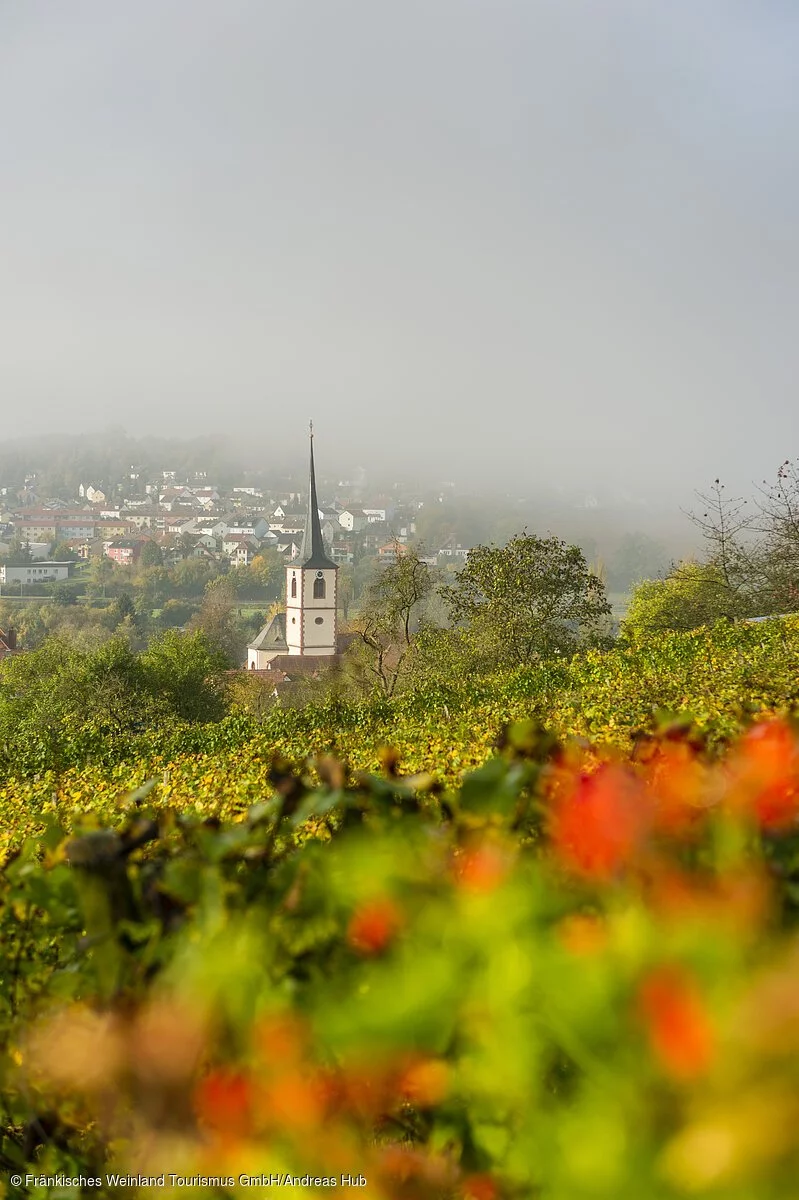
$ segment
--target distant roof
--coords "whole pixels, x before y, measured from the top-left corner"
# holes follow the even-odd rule
[[[279,612],[261,629],[254,641],[248,644],[248,649],[259,650],[276,650],[280,653],[285,653],[288,649],[286,638],[286,616],[284,612]]]
[[[282,652],[270,661],[268,669],[270,674],[282,676],[284,681],[289,682],[294,678],[305,676],[312,676],[325,667],[338,666],[339,660],[337,655],[290,655]]]

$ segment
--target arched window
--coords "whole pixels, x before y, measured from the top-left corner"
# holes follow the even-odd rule
[[[326,598],[326,585],[324,577],[318,577],[314,579],[313,592],[313,598],[318,600]]]
[[[297,598],[297,581],[296,577],[292,577],[291,584],[291,598]]]

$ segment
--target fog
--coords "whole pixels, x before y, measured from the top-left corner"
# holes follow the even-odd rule
[[[309,416],[326,462],[465,481],[522,495],[555,487],[682,503],[717,474],[744,488],[796,452],[799,150],[799,8],[786,0],[680,0],[648,6],[637,0],[159,0],[28,0],[0,7],[0,394],[4,435],[91,431],[112,424],[136,435],[222,434],[265,462],[303,463]]]

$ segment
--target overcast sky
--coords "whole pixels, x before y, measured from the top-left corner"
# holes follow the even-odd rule
[[[5,431],[80,430],[122,423],[131,433],[224,431],[300,462],[308,416],[316,420],[318,453],[354,463],[413,461],[451,479],[479,469],[489,482],[578,480],[687,494],[718,474],[747,483],[798,452],[799,262],[799,5],[793,0],[26,0],[5,0],[0,7],[0,397]]]

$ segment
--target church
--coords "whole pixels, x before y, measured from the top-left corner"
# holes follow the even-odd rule
[[[247,670],[271,670],[306,674],[329,663],[338,654],[339,640],[337,617],[337,566],[328,556],[323,540],[316,488],[313,440],[313,429],[311,425],[310,436],[310,470],[308,508],[300,555],[286,569],[285,612],[276,614],[248,646]]]

